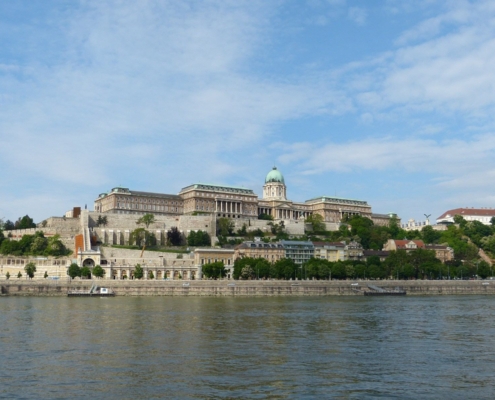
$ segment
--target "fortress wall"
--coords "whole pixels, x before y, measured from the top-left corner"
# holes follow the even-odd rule
[[[40,224],[35,228],[6,231],[5,230],[4,235],[9,237],[14,240],[20,240],[23,235],[33,235],[39,231],[43,232],[45,237],[50,237],[58,234],[62,243],[69,249],[73,251],[74,249],[74,238],[76,235],[81,233],[81,226],[79,218],[52,217],[47,219],[45,227]]]
[[[144,228],[144,225],[139,225],[135,222],[140,218],[136,215],[103,213],[103,214],[91,212],[89,215],[89,224],[92,235],[96,235],[97,239],[103,243],[110,244],[119,244],[121,245],[128,244],[129,236],[136,228]],[[216,227],[214,221],[211,216],[155,216],[155,222],[149,225],[148,230],[154,233],[160,243],[164,244],[166,240],[166,232],[175,226],[187,236],[192,231],[202,230],[208,232],[210,236],[214,236]],[[96,227],[96,222],[99,216],[104,216],[108,218],[106,226]]]

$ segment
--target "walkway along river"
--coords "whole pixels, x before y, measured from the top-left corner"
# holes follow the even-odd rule
[[[19,296],[67,296],[68,290],[89,290],[94,283],[100,286],[108,288],[114,292],[116,296],[363,296],[362,290],[366,289],[368,284],[374,284],[388,290],[399,288],[406,291],[408,296],[413,295],[434,295],[495,294],[495,281],[488,281],[474,280],[470,281],[452,280],[440,280],[436,281],[418,280],[399,281],[395,280],[371,281],[280,281],[276,280],[260,281],[205,280],[199,281],[183,281],[131,280],[127,281],[107,280],[47,280],[43,279],[35,280],[18,280],[14,279],[0,281],[1,295]]]

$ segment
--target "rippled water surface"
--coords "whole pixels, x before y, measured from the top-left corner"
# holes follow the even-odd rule
[[[0,298],[0,398],[106,398],[139,399],[164,398],[303,398],[491,399],[495,397],[495,298],[487,296],[440,296],[434,297],[360,298],[319,297],[311,298],[200,298],[196,297],[84,298]]]

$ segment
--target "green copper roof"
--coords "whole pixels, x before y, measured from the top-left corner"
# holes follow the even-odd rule
[[[276,167],[273,167],[273,168],[267,175],[265,179],[265,183],[272,182],[280,182],[284,184],[285,184],[283,175],[278,171]]]

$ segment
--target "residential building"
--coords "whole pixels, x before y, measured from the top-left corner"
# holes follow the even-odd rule
[[[426,245],[422,240],[398,240],[390,239],[384,244],[383,249],[385,251],[392,251],[401,250],[412,251],[418,249],[422,249],[431,250],[435,251],[436,258],[443,262],[450,261],[454,259],[454,253],[453,249],[447,246],[430,244]]]
[[[314,255],[314,246],[312,242],[308,241],[297,241],[283,240],[279,242],[284,246],[285,252],[285,258],[289,258],[293,260],[296,264],[301,265],[306,262],[310,260]]]
[[[482,224],[490,225],[492,217],[495,217],[495,208],[467,208],[458,208],[446,211],[442,215],[437,218],[437,224],[445,224],[454,223],[454,218],[457,214],[461,216],[467,221],[478,221],[484,223]]]
[[[318,259],[324,259],[331,262],[342,261],[346,260],[347,248],[345,242],[313,242],[314,248],[314,257]]]
[[[285,257],[286,253],[284,246],[280,242],[274,243],[266,243],[260,240],[255,241],[247,241],[240,244],[235,247],[234,255],[234,259],[243,258],[264,258],[269,262],[273,263]]]

